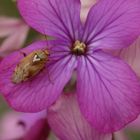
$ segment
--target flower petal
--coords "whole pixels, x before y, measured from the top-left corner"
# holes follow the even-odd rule
[[[101,48],[106,49],[104,48],[118,49],[126,47],[127,47],[134,42],[133,41],[137,38],[140,33],[140,10],[139,6],[140,4],[140,0],[130,0],[101,0],[90,10],[85,27],[85,33],[83,36],[83,40],[88,44],[95,47],[96,48]]]
[[[126,129],[129,131],[139,132],[140,130],[140,115],[136,120],[129,124]]]
[[[140,111],[140,84],[138,79],[129,66],[126,64],[121,60],[115,57],[113,57],[103,52],[97,51],[98,52],[94,52],[93,57],[92,55],[87,57],[87,59],[83,58],[79,58],[78,69],[78,83],[77,87],[78,93],[78,98],[80,106],[82,112],[91,124],[100,131],[107,132],[112,132],[120,129],[130,122],[134,120],[139,115]]]
[[[89,11],[92,6],[98,1],[96,0],[81,0],[81,6],[82,4],[81,11],[81,18],[82,22],[85,22]]]
[[[75,94],[65,94],[67,95],[63,95],[62,97],[58,99],[56,103],[49,108],[47,116],[48,118],[48,122],[54,133],[62,140],[111,140],[111,137],[113,137],[109,134],[101,134],[98,132],[93,128],[90,125],[84,118],[81,113],[79,107],[77,103]]]
[[[48,137],[50,131],[47,121],[46,116],[46,112],[44,109],[44,111],[37,113],[26,113],[22,114],[21,123],[23,122],[23,124],[25,124],[27,130],[28,130],[25,136],[24,135],[24,140],[46,140],[47,136]]]
[[[36,0],[18,0],[18,6],[21,14],[27,23],[35,29],[40,32],[44,34],[52,36],[63,39],[68,39],[66,40],[72,39],[72,40],[76,38],[77,32],[80,27],[81,23],[80,18],[80,0]]]
[[[44,120],[48,121],[46,120],[47,112],[48,111],[44,110],[43,111],[35,113],[20,113],[18,121],[19,121],[19,124],[21,121],[21,124],[25,125],[26,129],[26,131],[28,131],[32,128],[35,123],[36,125],[36,121],[37,122],[40,120]]]
[[[46,140],[47,136],[48,138],[49,132],[49,128],[47,124],[45,119],[40,119],[42,120],[39,120],[33,125],[31,129],[24,138],[24,140]]]
[[[86,20],[87,16],[90,9],[97,1],[98,0],[81,0],[81,6],[82,4],[81,11],[81,19],[84,23]]]
[[[4,37],[10,34],[11,34],[16,30],[17,32],[16,28],[17,30],[17,25],[18,27],[21,23],[22,25],[22,21],[16,18],[13,18],[0,16],[0,37]]]
[[[115,51],[117,50],[109,52],[115,56],[118,56],[119,57],[128,63],[140,78],[140,61],[139,63],[140,57],[140,36],[130,47],[122,49]]]
[[[17,84],[14,84],[11,79],[11,77],[15,68],[15,67],[24,56],[23,56],[21,52],[25,52],[27,54],[33,51],[33,50],[44,49],[42,50],[47,49],[46,44],[46,42],[36,42],[38,43],[34,43],[28,47],[21,50],[22,51],[16,52],[14,53],[4,59],[3,60],[0,65],[0,89],[3,94],[8,101],[11,106],[12,107],[18,111],[33,112],[42,111],[40,110],[45,109],[55,101],[58,97],[62,91],[66,83],[68,82],[75,67],[75,58],[71,58],[72,56],[63,55],[59,56],[59,59],[55,60],[50,59],[45,68],[39,74],[25,82]],[[49,46],[50,44],[51,46],[51,40],[50,42]]]
[[[5,115],[1,117],[0,124],[1,124],[0,127],[0,139],[3,140],[16,140],[22,138],[23,138],[26,133],[26,132],[23,126],[19,125],[18,126],[18,121],[20,118],[20,113],[14,112],[8,112],[4,114]]]
[[[126,132],[120,131],[114,134],[114,139],[117,140],[130,140],[126,137],[128,136],[124,133]]]
[[[29,27],[24,23],[20,21],[18,24],[19,24],[19,26],[15,25],[16,27],[14,31],[12,32],[11,33],[2,43],[0,47],[0,56],[3,57],[14,51],[19,49],[20,48],[21,48],[24,43],[28,33],[29,29]]]
[[[46,111],[44,111],[36,113],[19,113],[12,111],[14,112],[9,112],[3,116],[3,117],[0,122],[1,123],[0,132],[0,139],[3,140],[46,140],[46,136],[47,137],[50,130],[49,131],[49,127],[47,123],[46,115]]]

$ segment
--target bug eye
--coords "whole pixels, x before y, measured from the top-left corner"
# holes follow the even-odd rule
[[[36,54],[33,59],[33,62],[36,62],[41,61],[41,58]]]
[[[39,55],[36,55],[36,59],[40,59]]]

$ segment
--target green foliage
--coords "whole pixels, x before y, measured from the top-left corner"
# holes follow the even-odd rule
[[[19,15],[17,11],[16,2],[15,2],[12,0],[0,0],[0,15],[7,16],[19,17]]]

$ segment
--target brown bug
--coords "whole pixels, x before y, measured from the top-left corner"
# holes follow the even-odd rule
[[[26,81],[31,78],[38,74],[45,66],[45,65],[48,60],[48,56],[50,55],[48,51],[49,50],[36,50],[32,52],[26,56],[26,53],[25,56],[17,65],[12,76],[12,82],[16,84]]]

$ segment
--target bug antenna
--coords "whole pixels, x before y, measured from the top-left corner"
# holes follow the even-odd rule
[[[48,38],[45,32],[45,30],[43,30],[43,35],[45,38],[46,46],[48,46]]]
[[[48,42],[48,38],[46,33],[45,30],[46,29],[42,30],[43,34],[42,34],[45,38],[46,43],[46,47],[50,46],[49,45]],[[40,11],[38,3],[35,2],[34,4],[36,5],[36,8],[39,13],[43,15],[45,15]],[[42,26],[40,22],[40,27]],[[41,29],[42,28],[40,28],[40,29]]]
[[[51,50],[53,46],[50,46],[49,44],[49,40],[47,34],[45,33],[45,29],[43,32],[45,39],[46,43],[46,47],[47,47],[49,52],[51,53]]]
[[[46,33],[44,28],[43,33],[44,37],[45,35],[46,45],[47,47],[50,52],[51,52],[51,50],[53,46],[49,47],[51,46],[49,46],[48,37]],[[36,8],[38,12],[42,15],[46,17],[46,15],[40,11],[39,6],[37,2],[33,3],[36,5]],[[41,23],[40,26],[41,28]]]

